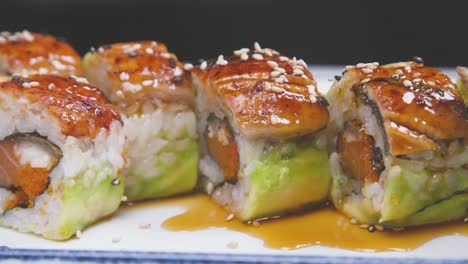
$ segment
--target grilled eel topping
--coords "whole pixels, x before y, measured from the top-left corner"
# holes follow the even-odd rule
[[[8,198],[4,210],[8,210],[17,207],[29,208],[34,206],[35,198],[41,194],[46,190],[49,183],[49,174],[59,162],[62,156],[61,150],[55,145],[45,138],[35,134],[15,134],[8,137],[0,142],[0,187],[7,189],[13,193],[13,197]]]

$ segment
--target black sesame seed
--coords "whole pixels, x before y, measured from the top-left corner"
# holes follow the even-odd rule
[[[115,185],[120,185],[121,182],[119,178],[114,178],[111,182],[112,185],[117,186]]]
[[[138,56],[138,53],[136,52],[132,52],[128,53],[128,55],[130,58],[134,58]]]
[[[12,81],[19,81],[20,80],[20,76],[16,75],[13,75],[11,78]]]
[[[345,71],[342,71],[342,75],[346,74],[347,72],[347,70],[343,70]]]
[[[342,77],[342,76],[337,75],[335,76],[334,77],[336,81],[340,81]]]
[[[172,82],[177,83],[181,82],[183,79],[183,77],[181,76],[175,76],[172,80]]]
[[[376,229],[374,225],[369,225],[369,227],[367,228],[369,232],[373,232],[377,230]]]
[[[172,58],[169,60],[169,64],[171,68],[175,68],[176,64],[176,59]]]
[[[413,61],[419,64],[424,64],[424,60],[420,57],[416,56],[412,58]]]
[[[320,96],[316,96],[318,97],[316,98],[319,104],[326,106],[329,106],[329,103],[326,98]]]

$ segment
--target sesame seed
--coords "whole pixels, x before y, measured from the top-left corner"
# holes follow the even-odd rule
[[[298,69],[294,69],[293,71],[293,75],[301,75],[305,73],[303,71]]]
[[[361,83],[362,84],[364,84],[370,81],[370,78],[366,78],[362,80]]]
[[[411,66],[407,66],[404,68],[406,71],[410,71],[411,70]]]
[[[182,76],[184,72],[181,68],[176,68],[174,71],[174,76]]]
[[[80,239],[82,237],[82,233],[81,230],[77,230],[75,234],[78,239]]]
[[[263,56],[260,54],[256,53],[252,55],[252,58],[256,60],[263,60]]]
[[[317,101],[317,97],[314,95],[310,95],[309,98],[312,103],[316,103]]]
[[[274,86],[272,86],[271,89],[273,92],[278,93],[283,93],[284,91],[284,89],[280,87]]]
[[[403,75],[404,74],[402,70],[400,69],[398,69],[394,72],[399,75]]]
[[[306,69],[308,67],[307,63],[302,59],[301,58],[298,62],[301,64],[302,64],[302,67],[303,65]]]
[[[350,223],[354,225],[358,223],[356,219],[352,218],[351,220],[350,218]]]
[[[206,190],[207,194],[208,194],[210,195],[213,191],[214,187],[213,183],[209,182],[208,182],[206,186]]]
[[[367,65],[363,63],[359,63],[356,65],[356,69],[357,67],[358,69],[366,67]]]
[[[184,69],[188,71],[191,71],[189,70],[193,69],[193,65],[189,63],[185,64],[184,65]]]
[[[279,60],[283,62],[289,61],[289,58],[285,56],[281,56],[280,55]]]
[[[420,57],[416,56],[412,58],[413,61],[419,64],[424,64],[424,60]]]
[[[278,78],[274,78],[274,81],[278,83],[287,83],[288,81],[287,77],[284,75],[279,76]]]
[[[268,56],[272,57],[273,55],[273,54],[270,49],[263,49],[262,53],[266,55],[267,56]]]
[[[116,93],[116,95],[122,98],[124,97],[124,95],[122,91],[120,90],[119,89]]]
[[[274,67],[274,71],[277,71],[281,73],[286,73],[286,70],[285,69],[280,67],[276,67],[275,69]]]
[[[128,53],[128,57],[133,58],[137,57],[138,55],[138,53],[134,51]],[[100,48],[98,49],[102,49],[102,50],[104,49]],[[101,52],[100,50],[99,52]]]
[[[112,239],[112,243],[119,243],[120,242],[122,238],[120,237],[113,237]]]
[[[33,81],[29,83],[30,87],[35,87],[39,86],[39,82],[35,81]]]
[[[125,72],[121,72],[119,76],[119,77],[121,81],[125,81],[129,80],[129,74]]]
[[[414,78],[413,83],[419,83],[423,80],[419,78],[415,79]]]
[[[463,222],[466,224],[468,224],[468,217],[464,218]]]
[[[373,233],[376,229],[374,225],[370,225],[368,228],[368,231],[372,233],[372,231]]]
[[[347,65],[346,67],[345,65],[345,69],[346,71],[354,69],[356,67],[349,65]]]
[[[226,221],[230,221],[230,220],[234,219],[234,214],[232,213],[228,215],[226,219]]]
[[[207,62],[205,61],[203,61],[200,66],[201,71],[202,70],[205,70],[207,67]]]
[[[145,51],[147,54],[153,54],[154,52],[154,50],[150,48],[146,48]]]
[[[277,68],[278,67],[278,63],[274,61],[267,61],[267,64],[272,68]]]
[[[342,76],[336,75],[335,74],[334,78],[336,81],[340,81],[342,78]]]
[[[385,231],[385,230],[384,226],[380,225],[375,225],[375,227],[377,230],[377,231],[381,232]]]
[[[427,84],[431,86],[435,86],[436,85],[435,82],[432,81],[428,81]]]
[[[373,70],[369,68],[362,68],[361,71],[366,74],[370,74],[373,73]]]
[[[50,83],[48,86],[48,89],[51,90],[55,88],[56,87],[54,83]]]
[[[260,223],[258,221],[254,220],[253,222],[252,220],[252,225],[255,227],[259,227],[260,225]]]
[[[248,60],[249,57],[247,53],[243,53],[240,57],[241,60],[244,61]]]
[[[260,52],[262,51],[262,49],[259,43],[258,42],[254,42],[254,45],[255,51]]]
[[[128,197],[126,196],[122,196],[121,199],[122,202],[126,202],[128,199]]]
[[[405,103],[410,104],[412,103],[415,97],[414,93],[410,92],[405,92],[402,98]]]
[[[271,84],[267,82],[264,82],[263,84],[264,88],[266,91],[270,91],[271,89]]]
[[[170,54],[166,52],[162,53],[161,52],[161,57],[168,59],[170,58]]]
[[[149,229],[151,228],[151,224],[149,223],[140,223],[138,226],[138,228],[143,229]]]
[[[111,182],[111,184],[115,186],[120,185],[121,182],[119,178],[114,178]]]
[[[271,77],[276,77],[282,74],[278,71],[274,71],[270,73]]]
[[[7,42],[6,38],[2,36],[0,36],[0,44],[2,44]]]
[[[361,227],[359,228],[365,229],[369,228],[369,225],[367,224],[362,224],[358,226]]]
[[[270,120],[271,124],[274,124],[272,125],[277,124],[277,120],[276,116],[272,115],[270,116]]]
[[[219,55],[219,56],[216,62],[217,65],[227,65],[228,63],[228,61],[224,59],[224,56],[223,55]]]
[[[152,41],[151,44],[152,46],[156,46],[159,44],[155,41]]]
[[[407,87],[411,87],[413,85],[411,81],[408,80],[404,80],[403,83],[403,85]]]
[[[75,75],[71,75],[71,79],[72,78],[77,82],[85,84],[89,84],[88,80],[86,78],[74,76]]]
[[[417,78],[421,77],[421,73],[417,72],[413,74],[413,78]]]
[[[144,80],[142,83],[143,86],[151,86],[153,84],[153,80]]]
[[[241,56],[241,55],[249,52],[251,50],[247,48],[242,48],[238,50],[236,50],[232,53],[237,56]]]

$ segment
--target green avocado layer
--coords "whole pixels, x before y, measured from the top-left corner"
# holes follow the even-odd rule
[[[257,161],[253,170],[246,172],[250,178],[250,191],[246,201],[242,209],[236,213],[238,218],[244,221],[250,220],[296,210],[306,206],[320,203],[327,199],[330,182],[330,172],[328,160],[328,156],[325,150],[320,150],[312,145],[305,147],[300,147],[293,143],[284,143],[274,147],[264,159]]]
[[[468,104],[468,87],[465,86],[465,85],[460,78],[457,81],[457,87],[459,92],[463,99],[465,104]]]
[[[121,202],[124,191],[123,177],[119,176],[120,184],[111,184],[116,176],[109,172],[99,183],[96,179],[91,180],[86,186],[84,183],[84,177],[76,177],[73,184],[65,184],[65,188],[63,194],[63,206],[61,210],[58,222],[59,228],[45,233],[44,237],[55,240],[64,240],[69,238],[79,230],[83,230],[87,226],[99,219],[112,213],[117,209]]]
[[[421,225],[442,222],[463,218],[468,212],[468,169],[451,169],[435,174],[425,170],[415,171],[397,160],[393,165],[397,165],[401,168],[396,175],[387,176],[384,189],[383,202],[380,210],[375,209],[371,200],[362,195],[346,196],[344,190],[349,187],[349,180],[341,171],[333,173],[332,188],[331,195],[335,206],[347,215],[361,223],[398,227],[402,226]]]
[[[194,188],[197,181],[198,165],[198,144],[195,138],[185,138],[183,139],[175,140],[168,144],[153,157],[148,157],[153,159],[151,170],[155,171],[155,176],[148,178],[142,177],[143,173],[135,169],[128,171],[126,175],[128,180],[125,189],[126,195],[130,201],[164,197],[172,195],[188,192]],[[169,162],[158,157],[168,154],[175,156]]]

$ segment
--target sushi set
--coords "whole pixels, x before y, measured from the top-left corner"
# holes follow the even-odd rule
[[[210,60],[184,64],[160,41],[143,41],[111,44],[93,48],[82,57],[69,44],[50,35],[22,31],[16,33],[2,32],[0,36],[0,226],[55,241],[71,241],[75,237],[80,238],[87,228],[100,221],[112,222],[115,215],[150,201],[159,201],[163,204],[192,195],[208,204],[203,208],[213,208],[229,222],[234,219],[238,225],[234,230],[244,230],[309,212],[325,212],[359,227],[361,232],[404,233],[422,227],[427,229],[457,225],[454,233],[468,235],[468,68],[457,67],[457,82],[438,69],[425,66],[421,58],[384,65],[375,62],[346,66],[343,72],[336,73],[326,94],[320,92],[313,74],[304,60],[283,55],[256,42],[252,48],[243,48]],[[201,222],[213,216],[204,210],[197,218]]]

